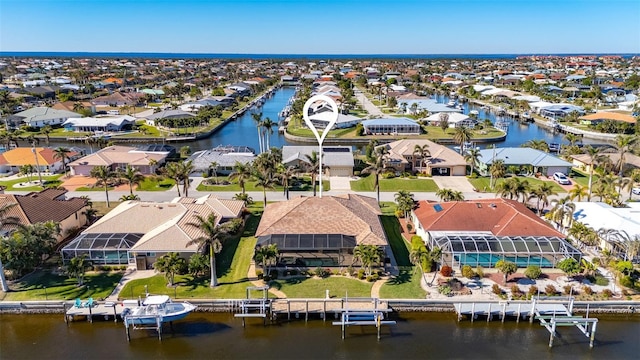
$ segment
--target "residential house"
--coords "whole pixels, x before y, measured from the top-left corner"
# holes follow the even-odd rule
[[[71,233],[87,224],[87,220],[85,212],[87,208],[87,199],[74,197],[66,200],[65,196],[66,190],[62,190],[49,188],[38,192],[32,192],[25,195],[4,194],[0,194],[0,207],[12,204],[16,204],[9,208],[6,214],[7,217],[13,217],[17,219],[19,224],[25,226],[50,221],[54,221],[60,225],[60,232],[57,237],[58,243],[65,239]]]
[[[169,202],[158,203],[134,201],[124,201],[84,231],[61,250],[62,257],[65,262],[76,256],[87,254],[88,260],[95,264],[122,265],[135,265],[140,270],[150,268],[157,258],[169,252],[176,252],[185,259],[202,250],[196,244],[188,244],[193,240],[205,235],[199,227],[190,225],[197,222],[196,216],[201,216],[206,219],[211,214],[216,214],[216,222],[220,224],[240,216],[244,207],[244,201],[224,200],[208,195],[200,198],[179,198]]]
[[[490,165],[497,160],[503,160],[505,167],[515,166],[520,167],[522,172],[533,173],[539,173],[546,176],[551,176],[556,172],[560,172],[564,174],[569,174],[573,164],[545,152],[531,148],[521,147],[514,148],[504,148],[486,149],[480,150],[480,155],[478,169],[482,174],[488,174]]]
[[[186,161],[192,161],[194,169],[194,173],[205,174],[209,175],[213,174],[214,169],[211,164],[217,164],[215,167],[215,173],[222,175],[229,175],[234,169],[237,162],[244,165],[252,163],[256,156],[254,150],[245,146],[219,146],[208,150],[199,151],[192,154]]]
[[[330,176],[353,176],[354,159],[351,146],[323,146],[323,151],[322,156],[324,173]],[[303,170],[306,165],[310,164],[307,156],[311,156],[312,152],[318,152],[318,146],[283,146],[282,151],[282,161],[285,166],[296,166]]]
[[[379,146],[384,147],[389,151],[385,161],[385,167],[389,167],[399,172],[412,171],[433,175],[456,176],[465,176],[467,164],[463,156],[445,146],[433,142],[425,139],[403,139]],[[417,147],[422,148],[427,145],[428,155],[422,157],[416,150]]]
[[[163,153],[152,152],[148,152],[132,147],[115,145],[101,149],[96,152],[83,157],[68,164],[71,171],[71,175],[78,175],[89,176],[92,169],[97,166],[106,166],[112,170],[122,169],[129,165],[134,167],[143,174],[153,174],[156,168],[165,162],[167,155]],[[152,165],[154,161],[157,165]]]
[[[91,102],[96,106],[107,106],[116,107],[129,106],[133,106],[139,103],[141,98],[144,96],[144,93],[138,92],[115,92],[115,93],[94,98]]]
[[[463,126],[467,127],[472,128],[477,124],[477,120],[473,119],[466,115],[460,113],[452,112],[448,112],[446,117],[450,128],[462,127]],[[438,126],[442,120],[441,113],[436,113],[429,116],[424,120],[433,126]]]
[[[307,268],[345,266],[354,264],[353,250],[356,245],[364,244],[381,246],[388,259],[393,256],[389,247],[380,219],[381,212],[376,199],[353,194],[347,194],[342,196],[304,197],[268,204],[265,209],[255,235],[258,239],[257,244],[262,246],[276,243],[279,251],[278,266]]]
[[[158,120],[163,119],[179,119],[192,118],[196,116],[192,113],[179,109],[173,110],[165,110],[158,112],[152,114],[145,117],[145,124],[152,126],[157,126]]]
[[[596,125],[604,121],[612,121],[633,124],[637,122],[636,118],[634,116],[616,112],[601,111],[592,114],[584,115],[579,118],[581,124],[586,125]]]
[[[572,257],[579,261],[582,254],[568,242],[563,235],[521,203],[503,198],[450,202],[419,201],[416,209],[411,211],[411,221],[416,232],[430,249],[438,247],[442,250],[441,264],[460,268],[465,265],[494,268],[498,260],[504,259],[513,262],[519,267],[534,265],[545,268],[555,267],[558,262],[568,257]]]
[[[592,163],[590,156],[587,154],[579,154],[575,155],[571,155],[572,163],[580,169],[588,173],[591,171],[591,167]],[[640,168],[640,157],[632,153],[626,153],[624,156],[623,173],[626,174],[631,170]],[[614,165],[619,164],[620,160],[620,154],[617,152],[613,153],[601,153],[600,156],[608,158],[610,164]]]
[[[381,134],[402,135],[419,135],[421,132],[421,126],[415,121],[408,118],[381,118],[362,121],[365,135]]]
[[[62,170],[62,163],[61,159],[56,159],[54,149],[50,148],[36,147],[20,147],[1,153],[0,154],[0,173],[5,174],[14,174],[19,173],[21,167],[25,165],[30,165],[34,166],[36,173],[38,167],[41,172],[54,173]],[[69,154],[69,158],[73,158],[79,154],[74,152]]]
[[[76,132],[106,132],[130,130],[136,121],[136,118],[128,115],[124,115],[120,116],[95,117],[75,118],[69,118],[62,124],[65,129]]]
[[[81,117],[81,114],[66,110],[62,110],[46,107],[34,107],[23,111],[19,112],[10,116],[9,121],[19,126],[24,125],[41,128],[47,125],[62,125],[68,118]]]

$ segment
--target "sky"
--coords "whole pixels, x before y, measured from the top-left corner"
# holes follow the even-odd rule
[[[212,53],[271,54],[536,54],[569,53],[640,53],[640,0],[367,0],[275,0],[0,0],[0,51]]]

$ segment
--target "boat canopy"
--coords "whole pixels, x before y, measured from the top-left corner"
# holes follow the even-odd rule
[[[144,301],[142,305],[160,305],[165,303],[169,301],[169,296],[167,295],[155,295],[147,297]]]

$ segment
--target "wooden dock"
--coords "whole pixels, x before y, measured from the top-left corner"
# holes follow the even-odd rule
[[[95,317],[101,317],[107,320],[112,319],[116,322],[119,316],[120,318],[125,307],[122,303],[112,302],[105,302],[103,303],[97,303],[93,306],[89,307],[79,307],[73,306],[65,310],[65,322],[74,321],[78,318],[86,318],[87,321],[92,322]]]
[[[381,301],[376,298],[341,298],[297,299],[285,299],[277,299],[272,302],[272,312],[276,315],[287,315],[287,319],[291,319],[292,314],[297,319],[303,314],[307,322],[310,315],[317,314],[325,321],[328,314],[332,314],[336,318],[346,310],[353,311],[369,311],[373,310],[390,311],[387,301]]]

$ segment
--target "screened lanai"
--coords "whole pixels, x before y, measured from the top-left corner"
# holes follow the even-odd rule
[[[260,236],[256,245],[261,246],[272,244],[276,244],[279,251],[278,266],[310,267],[327,266],[347,266],[352,264],[353,260],[353,250],[356,245],[355,237],[346,235],[336,234],[272,234],[274,235]]]
[[[553,268],[560,261],[571,256],[580,262],[581,252],[564,240],[558,237],[534,236],[496,236],[490,233],[460,233],[432,232],[429,241],[430,247],[438,247],[442,248],[443,264],[455,267],[461,267],[466,264],[475,267],[479,266],[493,268],[498,260],[503,259],[513,262],[519,267],[526,267],[530,265],[536,265],[542,268]]]
[[[90,260],[93,264],[126,265],[129,261],[128,252],[131,247],[144,235],[142,234],[122,233],[90,233],[86,234],[82,234],[77,237],[62,249],[62,258],[64,262],[78,256],[87,255],[86,260]]]

